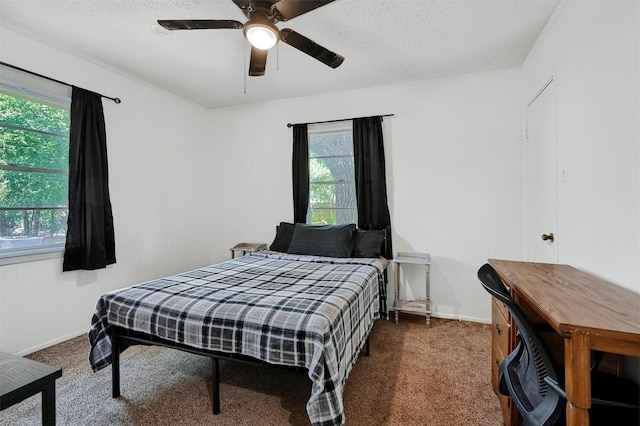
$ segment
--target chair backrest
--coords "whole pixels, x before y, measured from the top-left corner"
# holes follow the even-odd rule
[[[523,419],[523,425],[553,425],[564,411],[565,400],[549,386],[545,378],[550,378],[554,382],[558,382],[557,368],[545,343],[527,315],[511,296],[508,290],[493,267],[487,263],[478,270],[478,277],[484,288],[493,296],[505,304],[512,316],[518,329],[519,342],[515,349],[506,357],[499,367],[501,392],[507,391],[507,396],[511,397]]]

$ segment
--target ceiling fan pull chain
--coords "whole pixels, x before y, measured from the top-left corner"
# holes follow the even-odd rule
[[[246,62],[247,54],[247,44],[243,42],[245,53],[243,56],[244,63],[243,68],[244,81],[243,82],[244,86],[243,90],[243,94],[246,95],[247,91],[247,75],[246,71],[247,67],[247,60]]]

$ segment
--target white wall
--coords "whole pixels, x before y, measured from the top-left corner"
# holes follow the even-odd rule
[[[110,178],[110,189],[115,225],[117,263],[99,271],[62,272],[62,258],[4,266],[0,266],[0,351],[24,354],[86,332],[98,297],[103,292],[153,278],[190,269],[209,263],[210,255],[207,248],[210,244],[211,224],[207,209],[208,192],[212,185],[211,173],[207,163],[211,150],[208,111],[166,93],[40,43],[9,30],[0,27],[0,57],[2,61],[103,94],[123,99],[120,105],[104,100]],[[184,216],[191,219],[185,223]]]
[[[559,260],[600,276],[624,287],[640,292],[640,71],[639,66],[640,44],[640,9],[638,0],[612,0],[608,1],[570,1],[562,3],[549,29],[529,56],[523,69],[524,106],[551,76],[557,88],[558,164],[566,164],[567,179],[559,182],[558,212],[559,216]]]
[[[120,106],[104,101],[107,124],[111,191],[117,239],[117,263],[102,270],[61,273],[61,258],[0,267],[0,351],[24,354],[87,331],[96,298],[105,291],[229,258],[228,248],[237,242],[272,242],[277,222],[292,219],[291,170],[291,131],[285,124],[388,113],[396,114],[384,121],[389,198],[395,251],[425,251],[432,254],[432,296],[438,316],[488,322],[490,317],[490,299],[478,284],[475,273],[488,257],[521,259],[523,255],[522,162],[522,112],[529,99],[551,75],[557,81],[559,158],[568,165],[569,179],[561,184],[559,205],[562,236],[560,259],[635,290],[640,287],[640,211],[638,69],[638,1],[568,1],[522,70],[508,70],[278,102],[207,111],[159,90],[0,27],[0,54],[1,60],[123,100]],[[417,273],[412,280],[412,290],[419,297],[422,283]],[[192,220],[181,222],[185,210]]]
[[[216,201],[212,210],[216,223],[225,224],[217,229],[216,259],[228,257],[227,247],[241,241],[272,243],[277,223],[292,220],[291,164],[292,130],[285,124],[393,113],[395,117],[385,118],[383,123],[387,166],[387,183],[395,253],[402,251],[428,252],[432,255],[431,282],[434,310],[437,316],[488,322],[490,318],[490,299],[477,280],[476,271],[489,257],[521,258],[522,236],[521,175],[521,75],[519,69],[495,72],[277,102],[215,110],[211,113],[217,153],[215,167],[225,178],[224,200]],[[413,293],[418,296],[424,295],[424,278],[416,271],[411,282]]]

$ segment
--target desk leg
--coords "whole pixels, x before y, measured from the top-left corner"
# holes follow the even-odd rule
[[[56,420],[55,382],[53,381],[48,384],[42,392],[42,426],[55,426]]]
[[[590,365],[590,336],[585,333],[579,333],[577,332],[572,334],[564,339],[565,357],[565,383],[567,398],[566,416],[567,426],[573,426],[577,425],[584,426],[589,426],[589,415],[588,410],[591,406],[591,388]]]

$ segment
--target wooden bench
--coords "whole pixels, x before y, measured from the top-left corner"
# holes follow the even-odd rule
[[[50,426],[55,425],[56,408],[55,395],[55,380],[63,375],[60,368],[21,357],[0,352],[0,411],[38,393],[42,393],[42,426]]]

